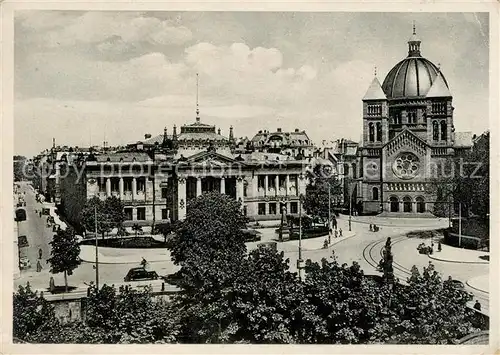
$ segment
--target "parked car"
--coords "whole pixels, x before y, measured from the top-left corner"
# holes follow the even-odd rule
[[[27,237],[28,236],[22,235],[18,237],[18,247],[28,247],[29,245],[29,243]]]
[[[134,281],[155,280],[159,278],[158,274],[154,271],[148,271],[146,270],[142,267],[137,267],[129,270],[127,274],[124,279],[125,282]]]
[[[17,208],[19,209],[16,209],[15,214],[16,215],[15,220],[18,222],[24,221],[28,218],[27,217],[25,209],[21,208]]]
[[[452,280],[452,284],[457,288],[460,289],[464,289],[465,287],[463,283],[464,282],[462,282],[458,280]]]
[[[261,239],[261,233],[253,229],[243,229],[242,231],[245,238],[245,242],[253,242],[260,241]]]
[[[29,261],[28,257],[24,256],[25,257],[21,257],[19,261],[19,265],[20,269],[25,270],[25,269],[29,269],[31,266],[30,259]]]

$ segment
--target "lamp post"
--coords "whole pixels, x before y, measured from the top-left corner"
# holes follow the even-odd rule
[[[303,274],[304,262],[302,259],[302,248],[301,244],[302,234],[302,195],[300,195],[299,198],[299,234],[298,255],[297,265],[299,280],[303,281]]]
[[[462,227],[461,206],[461,202],[459,202],[459,241],[458,246],[461,247],[462,231]]]
[[[97,206],[95,206],[95,246],[96,252],[95,250],[96,268],[96,277],[95,275],[96,281],[96,289],[98,292],[99,288],[99,272],[98,253],[98,241],[97,218]]]
[[[328,187],[328,233],[331,238],[332,229],[331,226],[331,187],[330,182],[327,183]]]

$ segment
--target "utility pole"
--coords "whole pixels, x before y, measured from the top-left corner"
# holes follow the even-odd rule
[[[459,247],[461,247],[462,228],[462,222],[461,218],[462,220],[461,213],[461,202],[459,202]]]
[[[351,231],[351,223],[352,207],[352,193],[350,189],[350,186],[348,186],[349,198],[349,231]]]
[[[96,271],[96,289],[98,292],[99,288],[99,272],[98,253],[98,238],[97,219],[97,206],[95,206],[95,247],[96,253],[95,251]]]
[[[331,237],[332,230],[331,225],[331,189],[330,182],[328,182],[328,233]]]
[[[302,259],[302,248],[301,244],[302,234],[302,195],[300,195],[299,198],[299,235],[298,256],[297,265],[299,280],[302,281],[303,279],[303,274],[304,262]]]

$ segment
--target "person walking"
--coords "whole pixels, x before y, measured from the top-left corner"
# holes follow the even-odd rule
[[[42,259],[43,252],[41,248],[40,247],[38,251],[39,257],[39,259]]]
[[[481,305],[479,301],[477,299],[473,307],[473,308],[479,311],[481,311]]]
[[[342,230],[340,227],[339,232],[339,237],[342,237]]]

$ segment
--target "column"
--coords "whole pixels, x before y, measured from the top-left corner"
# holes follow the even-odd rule
[[[399,212],[403,212],[404,210],[404,205],[402,200],[400,200],[399,203]]]
[[[196,194],[197,197],[201,195],[202,193],[202,179],[201,177],[197,177]]]
[[[243,203],[244,195],[244,181],[242,177],[238,177],[236,181],[237,181],[236,192],[236,199],[237,201],[241,200]]]
[[[305,194],[305,186],[306,188],[305,180],[305,176],[302,174],[301,173],[298,177],[298,194],[301,195]]]
[[[132,182],[132,199],[134,199],[135,200],[137,196],[137,181],[135,177],[133,177]]]
[[[220,192],[221,194],[225,194],[225,178],[223,177],[221,177],[220,184]]]
[[[184,178],[179,178],[178,181],[178,218],[179,220],[183,220],[185,218],[186,214],[186,179]]]
[[[285,187],[286,191],[285,194],[287,197],[289,193],[290,181],[289,174],[287,174],[286,177]]]
[[[107,178],[106,181],[106,193],[107,197],[110,197],[111,195],[111,178]]]
[[[254,175],[252,179],[252,192],[251,196],[253,197],[257,197],[258,195],[258,175]]]
[[[136,221],[137,219],[137,208],[133,207],[132,210],[132,220]]]
[[[119,195],[120,199],[123,199],[124,197],[124,182],[123,177],[120,177],[119,180]]]
[[[278,195],[279,187],[279,175],[276,175],[275,178],[275,192],[276,196]]]
[[[265,182],[264,189],[265,187],[265,192],[264,196],[267,196],[268,193],[269,183],[268,175],[265,175]]]

